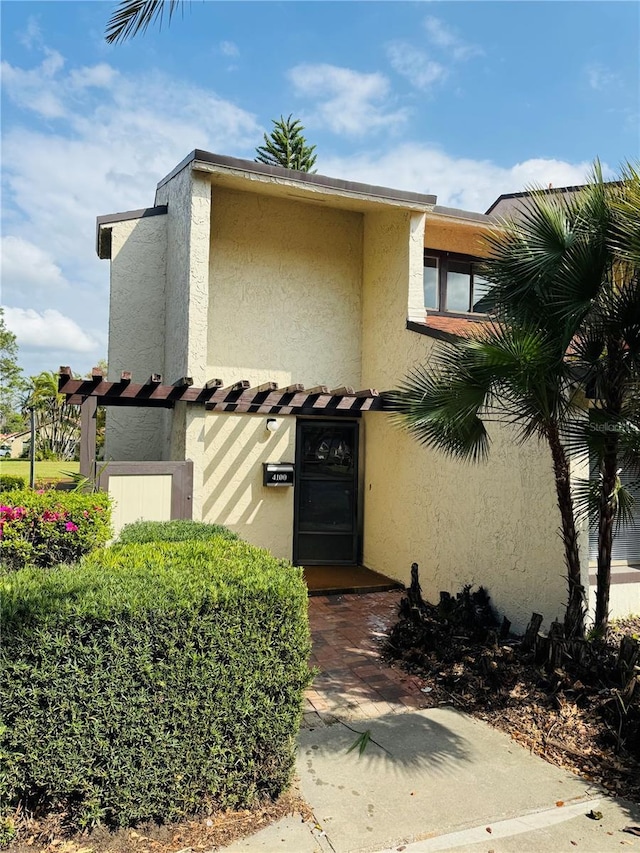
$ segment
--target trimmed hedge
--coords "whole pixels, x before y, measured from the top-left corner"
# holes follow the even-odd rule
[[[86,494],[74,492],[59,492],[55,490],[39,491],[27,489],[0,493],[0,566],[13,572],[30,564],[43,568],[75,561],[95,548],[104,545],[111,535],[111,510],[110,499],[106,493]]]
[[[310,649],[306,589],[300,570],[246,543],[218,537],[205,543],[160,543],[116,546],[95,552],[76,567],[60,567],[47,572],[28,568],[2,578],[3,643],[0,649],[4,719],[0,742],[6,765],[0,780],[0,800],[6,805],[22,804],[38,813],[63,808],[77,828],[100,821],[125,827],[149,819],[169,821],[211,806],[246,807],[265,796],[275,797],[290,783],[303,691],[310,679],[307,660]]]
[[[197,541],[208,540],[217,536],[237,541],[238,536],[227,528],[220,525],[188,520],[173,520],[171,521],[140,521],[124,526],[118,538],[118,543],[140,543],[166,541],[172,542],[185,541]]]
[[[7,492],[24,489],[26,485],[26,481],[24,477],[15,475],[0,474],[0,492]]]

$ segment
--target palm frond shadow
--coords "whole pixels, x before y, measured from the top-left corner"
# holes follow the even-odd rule
[[[459,772],[462,764],[469,764],[472,759],[472,742],[449,727],[447,716],[458,713],[449,709],[436,709],[429,718],[419,713],[389,714],[374,720],[337,722],[318,733],[318,744],[306,750],[307,757],[316,754],[343,757],[345,761],[356,761],[374,770],[382,763],[386,765],[385,769],[393,768],[400,776],[405,770],[417,769],[433,775],[452,775]],[[358,748],[352,749],[355,737],[369,731],[365,748],[361,753]]]

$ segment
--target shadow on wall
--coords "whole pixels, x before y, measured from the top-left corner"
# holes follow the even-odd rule
[[[294,452],[291,446],[291,429],[283,429],[278,433],[271,433],[266,431],[266,415],[237,415],[229,414],[213,416],[205,425],[205,452],[207,460],[204,473],[205,497],[203,508],[203,518],[232,526],[256,524],[264,503],[262,480],[262,462],[283,460]],[[271,489],[278,494],[274,500],[291,502],[290,489]],[[264,523],[270,523],[273,509],[271,501],[268,511],[269,520],[265,518]]]

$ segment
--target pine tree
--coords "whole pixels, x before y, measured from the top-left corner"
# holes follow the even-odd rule
[[[301,132],[305,129],[299,120],[293,120],[290,114],[286,120],[282,115],[279,120],[272,120],[274,127],[270,135],[264,134],[264,145],[257,147],[255,160],[266,165],[272,165],[305,172],[311,172],[316,161],[315,145],[309,146]]]

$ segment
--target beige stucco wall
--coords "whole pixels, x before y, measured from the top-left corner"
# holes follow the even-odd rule
[[[360,212],[213,186],[204,175],[184,169],[158,191],[157,204],[168,203],[169,215],[141,221],[150,231],[136,231],[137,223],[114,225],[112,276],[118,309],[112,312],[114,354],[127,354],[128,364],[109,364],[114,372],[147,363],[144,372],[157,371],[160,351],[166,381],[191,374],[197,386],[216,376],[228,383],[247,378],[253,386],[272,379],[284,386],[294,382],[389,389],[396,386],[412,365],[429,360],[434,340],[405,330],[406,319],[422,316],[423,246],[475,254],[479,252],[479,226],[436,221],[419,212],[367,205]],[[462,465],[426,449],[392,425],[389,416],[372,412],[363,417],[364,461],[364,563],[407,583],[411,562],[419,562],[424,593],[433,599],[442,588],[454,592],[469,581],[487,586],[497,608],[508,615],[517,629],[524,626],[533,608],[543,612],[547,622],[561,615],[565,594],[563,557],[548,449],[530,443],[521,449],[505,429],[494,429],[490,463],[483,466]],[[262,487],[262,462],[294,460],[295,418],[282,416],[279,432],[267,433],[265,415],[206,414],[203,406],[178,405],[163,428],[164,412],[136,411],[136,431],[119,428],[121,458],[191,458],[194,463],[194,517],[226,524],[251,542],[270,548],[278,557],[292,557],[293,490]],[[144,335],[139,330],[151,303],[154,307]],[[160,309],[152,297],[165,288]],[[115,409],[117,419],[129,413]]]
[[[310,387],[322,383],[334,388],[346,384],[360,387],[361,333],[362,214],[350,211],[214,187],[212,202],[208,352],[207,359],[209,375],[222,378],[227,383],[247,378],[252,385],[273,380],[283,387],[296,382]]]
[[[164,373],[170,383],[183,376],[191,376],[196,386],[202,387],[209,378],[206,362],[209,285],[209,265],[211,186],[209,177],[185,167],[156,192],[156,204],[168,204],[166,313],[165,318],[165,352]],[[204,451],[202,438],[203,434],[204,407],[178,404],[167,418],[164,439],[164,457],[173,460],[189,459],[193,461],[194,485],[193,518],[200,519],[202,514]]]
[[[110,269],[111,288],[110,299],[108,359],[110,381],[117,381],[124,370],[133,371],[133,382],[145,382],[151,374],[162,371],[164,363],[165,321],[165,295],[167,250],[167,216],[160,215],[112,223],[112,253]],[[126,461],[145,461],[163,458],[165,414],[162,410],[108,407],[106,421],[105,458]]]
[[[428,248],[483,257],[487,255],[487,247],[483,237],[486,232],[486,227],[481,224],[427,213],[427,224],[424,234],[425,234],[424,247]]]
[[[411,563],[418,562],[425,597],[436,600],[440,589],[457,593],[465,582],[485,585],[498,609],[509,617],[517,629],[525,626],[533,608],[543,613],[547,622],[561,615],[565,594],[563,552],[557,531],[559,524],[548,449],[531,442],[525,447],[517,446],[506,429],[493,429],[490,463],[474,466],[448,460],[443,454],[427,449],[392,424],[390,417],[375,413],[365,414],[364,529],[364,565],[408,583]],[[412,365],[428,361],[433,351],[433,339],[403,329],[406,306],[406,281],[422,271],[422,247],[407,238],[411,228],[406,213],[385,213],[365,217],[365,247],[363,333],[363,383],[381,388],[395,387]]]
[[[252,543],[267,548],[277,557],[291,559],[293,526],[293,487],[263,487],[263,462],[293,462],[295,457],[295,417],[276,417],[279,427],[276,432],[266,431],[266,416],[246,414],[242,415],[208,413],[204,421],[205,482],[202,518],[207,521],[224,524]]]
[[[206,374],[206,343],[209,284],[208,280],[211,185],[207,177],[185,168],[158,190],[155,204],[168,204],[167,229],[167,269],[164,373],[170,382],[184,375],[192,376],[196,385],[202,385],[210,378]]]
[[[210,377],[221,377],[226,384],[245,378],[253,385],[275,380],[281,387],[297,382],[309,387],[321,384],[334,388],[344,385],[361,386],[363,215],[357,212],[213,186],[212,191],[208,352],[207,372]],[[203,502],[200,511],[203,519],[226,524],[252,542],[268,548],[277,556],[292,559],[293,513],[293,488],[265,488],[262,484],[262,463],[295,460],[295,417],[279,417],[280,429],[273,434],[266,431],[266,415],[206,415],[204,423]]]

